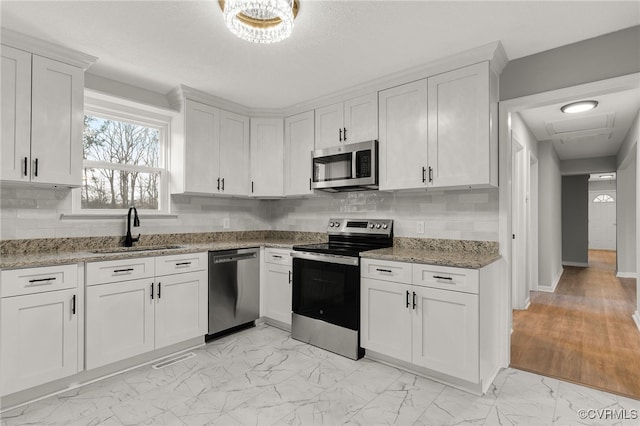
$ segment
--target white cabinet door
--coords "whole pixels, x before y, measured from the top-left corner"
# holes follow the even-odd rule
[[[90,286],[86,288],[86,366],[88,370],[153,350],[154,346],[154,300],[152,296],[153,279],[141,279],[137,280]]]
[[[428,120],[427,113],[428,109],[427,80],[425,79],[379,92],[379,147],[380,151],[379,160],[379,190],[394,190],[422,188],[426,188],[427,166],[427,128]]]
[[[1,394],[5,395],[78,373],[78,315],[74,313],[77,289],[68,289],[6,298],[1,299],[1,328],[2,344],[0,350],[0,386]]]
[[[157,277],[155,300],[155,349],[160,348],[207,334],[208,328],[208,300],[207,296],[208,288],[207,280],[208,276],[207,271],[193,272]]]
[[[435,371],[475,383],[479,382],[479,318],[478,295],[414,286],[413,290],[416,294],[416,308],[413,312],[413,363]]]
[[[73,186],[80,186],[82,182],[82,168],[83,150],[82,146],[84,105],[84,73],[82,69],[45,58],[33,55],[32,64],[32,105],[31,128],[31,178],[32,182]]]
[[[272,119],[258,118],[256,119],[251,119],[251,130],[250,134],[251,144],[250,148],[251,158],[251,195],[259,197],[282,197],[284,194],[284,182],[283,159],[284,155],[283,138],[283,119]]]
[[[284,168],[285,172],[284,179],[285,191],[284,189],[285,196],[305,195],[312,194],[311,185],[311,153],[314,149],[314,111],[308,111],[308,112],[285,118],[284,123]]]
[[[249,118],[241,115],[222,110],[220,112],[220,140],[219,159],[220,171],[219,176],[220,180],[219,193],[230,195],[248,195],[249,173]]]
[[[378,98],[377,93],[374,93],[345,101],[344,104],[344,120],[343,139],[343,143],[354,143],[378,139]]]
[[[220,110],[197,102],[185,100],[185,142],[186,146],[184,152],[185,164],[181,165],[184,169],[184,192],[212,194],[216,191],[217,180],[219,176],[219,160],[218,156],[220,131]]]
[[[265,316],[281,322],[291,326],[292,299],[291,276],[292,271],[290,266],[277,264],[266,263],[266,284],[265,293],[266,297],[265,310]]]
[[[376,280],[368,278],[361,278],[361,347],[407,362],[412,362],[412,304],[411,296],[412,286],[393,282]]]
[[[497,165],[497,152],[493,153],[491,147],[490,116],[489,63],[485,62],[441,74],[428,78],[429,116],[429,164],[432,169],[432,179],[431,186],[438,187],[473,186],[491,184],[490,168]]]
[[[26,52],[2,45],[1,50],[1,91],[2,95],[1,106],[1,132],[0,179],[7,181],[19,181],[30,182],[30,126],[31,104],[31,54]]]
[[[315,111],[315,149],[321,149],[336,146],[342,143],[342,133],[344,125],[344,104],[342,102],[317,109]]]

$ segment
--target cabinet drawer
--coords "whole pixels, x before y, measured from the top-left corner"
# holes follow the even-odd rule
[[[91,262],[86,264],[86,284],[91,285],[132,280],[136,279],[154,277],[154,257],[146,257],[144,258],[137,258],[121,260],[96,262]]]
[[[78,264],[57,266],[7,270],[0,271],[0,293],[1,297],[6,297],[20,295],[37,293],[72,288],[76,288],[78,283]]]
[[[273,264],[292,265],[291,251],[287,249],[265,248],[265,262]]]
[[[479,274],[478,270],[428,265],[413,264],[413,284],[421,286],[477,294],[479,290]]]
[[[201,253],[194,253],[163,256],[159,256],[155,258],[155,276],[176,274],[179,273],[206,270],[208,261],[207,252]]]
[[[408,263],[370,259],[362,259],[361,268],[361,276],[363,277],[395,282],[411,284],[412,280],[412,265]]]

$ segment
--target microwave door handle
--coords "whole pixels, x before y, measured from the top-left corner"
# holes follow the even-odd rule
[[[357,152],[352,152],[352,159],[351,164],[352,162],[351,178],[357,178],[358,176],[358,171],[357,156]]]

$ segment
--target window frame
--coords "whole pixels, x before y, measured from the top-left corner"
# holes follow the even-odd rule
[[[614,197],[608,194],[599,193],[594,197],[592,199],[592,203],[595,204],[607,204],[614,203],[616,202]]]
[[[83,159],[81,168],[89,167],[106,168],[116,170],[127,170],[151,173],[158,172],[160,176],[158,209],[146,209],[138,208],[138,212],[147,216],[165,216],[170,214],[169,173],[169,161],[172,120],[175,112],[148,106],[143,104],[85,90],[85,101],[83,116],[92,115],[101,118],[130,123],[152,128],[159,130],[159,167],[152,167],[87,160]],[[83,209],[81,205],[82,201],[82,188],[77,188],[72,191],[72,216],[121,216],[127,213],[128,208],[120,209]]]

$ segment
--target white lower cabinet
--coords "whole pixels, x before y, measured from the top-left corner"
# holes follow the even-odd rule
[[[87,278],[86,363],[87,369],[95,368],[207,334],[207,299],[208,294],[206,262],[207,253],[194,254],[93,263],[87,265]],[[110,269],[113,276],[129,272],[147,276],[131,280],[125,275],[105,283],[102,277],[109,275]],[[141,263],[145,264],[144,272],[140,272],[132,265]],[[163,271],[166,275],[155,275],[155,271]],[[93,277],[91,271],[97,271]]]
[[[425,371],[451,378],[455,385],[460,385],[460,380],[475,386],[474,391],[485,392],[498,370],[498,352],[497,345],[498,319],[495,304],[497,300],[497,269],[493,264],[479,270],[475,270],[369,259],[364,258],[361,267],[361,345],[369,351],[396,360]],[[481,298],[480,290],[487,293]],[[481,345],[481,336],[486,342]]]
[[[2,284],[0,291],[2,295],[1,303],[0,356],[0,389],[3,396],[72,375],[79,372],[79,329],[81,325],[80,296],[78,286],[79,265],[66,265],[62,266],[1,271]]]
[[[290,252],[289,250],[267,248],[265,251],[265,291],[264,316],[268,319],[273,319],[287,326],[291,326],[292,300],[292,264]]]

